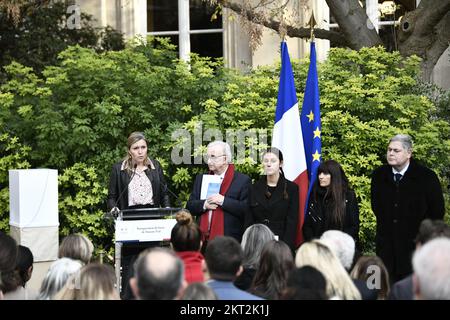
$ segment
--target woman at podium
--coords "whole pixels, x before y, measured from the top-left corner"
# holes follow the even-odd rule
[[[110,177],[107,206],[109,210],[120,210],[136,208],[170,207],[169,198],[167,192],[167,187],[162,169],[159,161],[148,156],[148,142],[142,132],[132,132],[128,138],[127,143],[128,152],[123,160],[113,165]]]
[[[127,143],[127,153],[124,159],[113,165],[110,177],[107,206],[109,211],[117,214],[119,210],[131,209],[148,208],[170,207],[169,198],[167,192],[167,187],[161,166],[159,162],[148,155],[148,142],[143,133],[139,132],[132,132],[128,138]],[[155,243],[141,242],[124,245],[121,249],[121,286],[120,290],[122,299],[134,299],[129,286],[129,279],[133,273],[132,265],[140,252],[146,248],[156,245]]]

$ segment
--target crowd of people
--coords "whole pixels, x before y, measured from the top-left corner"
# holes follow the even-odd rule
[[[176,214],[176,223],[172,230],[170,248],[156,247],[125,253],[128,272],[124,277],[126,285],[120,293],[112,266],[91,261],[94,247],[85,235],[75,234],[65,237],[60,245],[58,259],[50,267],[38,292],[34,292],[25,286],[33,272],[33,256],[28,248],[19,245],[8,235],[0,232],[0,297],[7,299],[70,300],[109,299],[261,300],[296,299],[335,300],[420,299],[450,299],[450,227],[442,221],[445,211],[442,190],[436,173],[412,160],[412,141],[409,135],[398,134],[389,141],[386,157],[387,163],[374,171],[371,182],[371,201],[376,220],[376,255],[362,255],[359,246],[359,212],[357,198],[340,164],[332,159],[320,164],[308,203],[302,232],[306,242],[298,246],[296,242],[299,207],[299,187],[283,175],[283,153],[276,148],[268,148],[261,158],[265,174],[253,184],[248,176],[237,171],[232,163],[231,147],[223,141],[212,141],[207,147],[206,159],[210,175],[215,176],[219,182],[212,193],[204,193],[204,174],[197,175],[187,206]],[[114,165],[111,172],[108,197],[108,210],[113,213],[124,209],[170,207],[167,184],[160,164],[148,155],[148,141],[142,133],[134,132],[129,136],[126,157]]]

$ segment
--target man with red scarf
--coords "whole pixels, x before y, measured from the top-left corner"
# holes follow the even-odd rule
[[[222,235],[234,237],[240,243],[243,232],[244,218],[248,208],[248,190],[251,183],[251,179],[247,175],[237,172],[231,162],[231,150],[229,144],[222,141],[217,141],[210,142],[207,148],[207,162],[210,173],[221,177],[221,183],[219,193],[211,195],[205,200],[200,199],[203,174],[197,175],[192,192],[186,206],[193,216],[200,216],[200,228],[202,231],[204,241],[208,241]]]

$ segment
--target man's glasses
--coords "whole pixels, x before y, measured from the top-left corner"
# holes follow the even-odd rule
[[[210,161],[215,162],[219,161],[220,158],[225,156],[227,155],[216,155],[218,156],[212,155],[207,155],[206,157],[207,161]]]

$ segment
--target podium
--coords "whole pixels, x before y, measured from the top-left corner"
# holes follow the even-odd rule
[[[126,209],[119,211],[118,215],[115,221],[115,267],[117,287],[122,295],[128,280],[128,271],[132,266],[130,262],[123,265],[124,260],[123,251],[129,248],[133,255],[137,255],[142,251],[149,247],[156,246],[162,246],[170,241],[171,231],[176,222],[174,214],[182,208],[140,208],[138,209]]]

